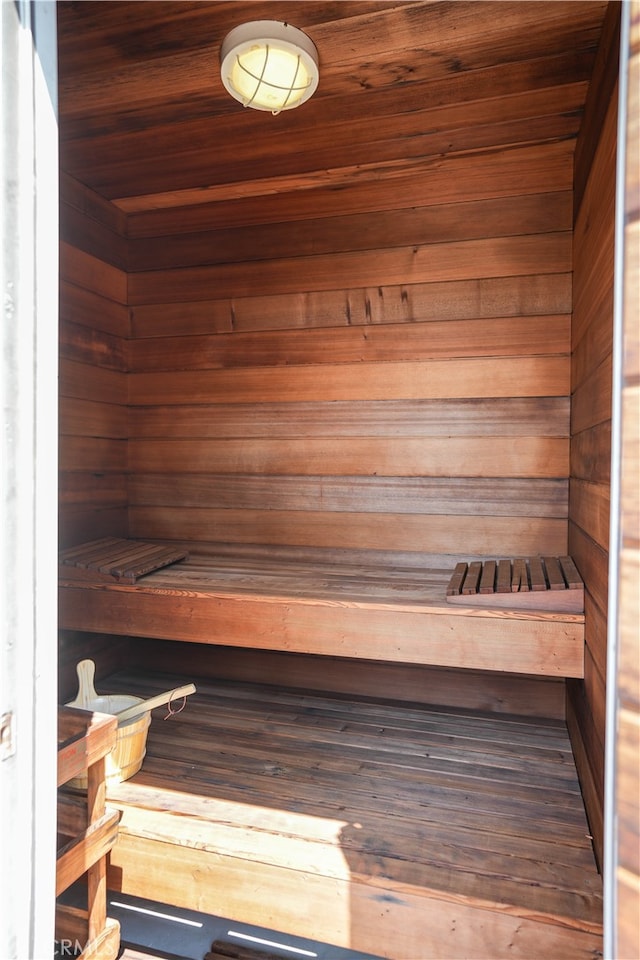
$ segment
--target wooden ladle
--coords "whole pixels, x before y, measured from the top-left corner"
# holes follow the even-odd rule
[[[142,701],[115,714],[118,720],[118,725],[120,725],[128,720],[141,714],[150,711],[156,707],[163,705],[175,699],[188,696],[196,691],[195,685],[192,683],[164,692]]]

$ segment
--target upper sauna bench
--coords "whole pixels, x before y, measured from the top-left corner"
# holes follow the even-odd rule
[[[455,571],[462,575],[461,558],[411,553],[204,543],[145,544],[139,541],[108,538],[65,550],[60,561],[60,627],[64,629],[331,656],[557,677],[584,677],[584,625],[582,583],[577,590],[546,589],[546,598],[503,593],[494,602],[489,595],[446,597]]]

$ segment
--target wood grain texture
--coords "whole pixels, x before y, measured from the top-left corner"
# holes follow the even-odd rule
[[[63,322],[74,323],[120,337],[128,337],[130,332],[129,313],[125,306],[78,285],[62,280],[60,284],[60,315]]]
[[[502,552],[537,554],[553,548],[557,553],[566,552],[566,522],[562,519],[538,519],[492,516],[416,514],[398,512],[341,511],[301,509],[293,510],[234,508],[219,509],[181,508],[172,504],[165,507],[144,507],[131,504],[129,510],[130,535],[143,538],[152,536],[162,539],[215,540],[232,543],[256,543],[277,546],[285,543],[290,545],[400,551],[424,551],[428,553],[463,555]]]
[[[60,291],[59,460],[59,538],[62,546],[92,538],[106,531],[126,533],[128,416],[127,399],[128,352],[125,339],[128,332],[128,314],[126,308],[126,275],[112,265],[65,243],[61,272],[74,282],[62,282]],[[89,197],[85,190],[84,199],[88,205]],[[103,205],[97,202],[96,207],[103,211]]]
[[[528,236],[460,241],[439,244],[379,249],[375,251],[327,254],[304,258],[292,257],[274,261],[177,268],[169,271],[148,271],[130,275],[128,287],[130,305],[210,299],[214,290],[219,297],[233,297],[240,290],[251,290],[254,295],[269,295],[291,293],[299,289],[302,275],[304,290],[335,290],[337,274],[349,275],[350,285],[356,287],[380,284],[417,283],[545,273],[567,273],[571,263],[571,232],[559,232]]]
[[[606,659],[609,542],[608,529],[608,476],[605,465],[610,459],[611,415],[614,260],[613,246],[617,111],[616,82],[618,50],[616,44],[618,8],[611,8],[603,36],[603,45],[598,54],[599,83],[588,100],[582,138],[576,149],[576,195],[574,267],[575,296],[573,325],[572,402],[572,474],[569,513],[569,549],[584,579],[586,591],[593,601],[587,601],[587,613],[597,607],[598,617],[586,625],[585,687],[569,686],[569,720],[598,858],[602,856],[602,825],[605,695],[603,664]],[[610,82],[600,82],[606,75]]]
[[[315,938],[330,927],[334,943],[391,957],[412,958],[428,950],[442,957],[534,956],[541,943],[549,955],[584,956],[597,947],[600,930],[600,886],[585,829],[586,823],[564,724],[375,701],[362,702],[301,691],[205,681],[175,724],[152,725],[145,768],[130,782],[110,788],[109,800],[123,811],[120,842],[111,859],[111,883],[129,892],[142,870],[153,878],[154,895],[183,906],[197,895],[202,909],[210,909],[208,889],[224,896],[224,914],[238,921],[249,917],[246,881],[251,874],[266,890],[253,920]],[[115,687],[149,695],[162,680],[145,672],[113,677]],[[175,884],[161,864],[169,859],[181,883]],[[380,897],[389,907],[380,912]]]
[[[205,447],[200,440],[138,440],[130,451],[129,464],[132,471],[211,473],[236,473],[270,475],[320,475],[330,462],[332,475],[470,477],[563,477],[568,469],[569,442],[562,438],[401,438],[354,438],[344,439],[253,439],[250,445],[241,440],[211,440]]]
[[[152,659],[156,669],[164,673],[189,675],[193,679],[228,680],[286,686],[321,692],[331,691],[360,699],[372,697],[426,705],[437,704],[501,714],[506,713],[563,720],[565,715],[565,681],[557,679],[519,676],[494,672],[461,671],[417,665],[392,664],[372,661],[303,656],[275,651],[250,650],[239,647],[227,647],[137,638],[130,648],[128,662],[110,670],[142,667]]]
[[[326,327],[474,319],[498,317],[565,315],[571,311],[571,279],[569,274],[552,274],[388,286],[381,284],[366,288],[322,291],[302,291],[297,293],[259,297],[248,294],[228,299],[209,299],[178,304],[166,303],[131,307],[132,332],[135,339],[182,335],[188,330],[191,335]]]
[[[486,358],[375,364],[362,363],[300,367],[242,368],[209,372],[200,371],[157,374],[131,374],[129,378],[129,399],[132,406],[153,406],[157,404],[230,403],[256,403],[422,399],[452,399],[567,396],[569,361],[565,356],[546,358],[531,357],[502,359],[499,363]]]
[[[198,550],[195,542],[186,561],[150,575],[134,586],[101,582],[65,580],[61,569],[60,617],[64,629],[122,634],[335,656],[486,670],[496,669],[545,676],[583,676],[583,617],[576,614],[530,611],[494,611],[448,606],[444,597],[451,567],[436,567],[437,559],[416,567],[419,555],[409,553],[410,567],[401,566],[402,552],[387,552],[387,564],[381,563],[383,553],[310,548],[307,537],[305,549],[272,550],[225,546]]]
[[[537,232],[548,232],[569,229],[571,225],[572,197],[569,191],[556,193],[523,195],[519,197],[495,198],[430,206],[427,211],[414,207],[390,211],[374,212],[319,218],[312,223],[301,221],[235,227],[132,241],[129,246],[128,266],[131,271],[158,270],[211,262],[220,263],[264,259],[266,250],[271,259],[294,256],[309,256],[343,250],[370,249],[428,243],[439,243],[490,236],[516,236]]]
[[[321,330],[269,333],[192,336],[133,340],[129,354],[131,371],[135,373],[188,369],[193,370],[238,367],[258,367],[288,365],[412,360],[417,361],[442,358],[516,356],[534,354],[538,356],[563,354],[570,352],[570,317],[553,315],[548,317],[496,318],[469,321],[415,322],[408,324],[399,338],[396,325],[377,325]],[[326,354],[330,339],[330,356]]]
[[[431,515],[528,517],[565,519],[567,512],[567,482],[563,480],[456,478],[436,478],[336,476],[260,476],[207,474],[139,473],[128,479],[130,504],[135,507],[172,505],[178,502],[185,508],[262,510],[267,502],[272,510],[321,510],[345,512],[404,513]],[[66,494],[71,497],[74,491],[68,476]]]
[[[140,406],[130,418],[129,433],[131,439],[218,439],[346,437],[432,437],[472,435],[476,437],[567,437],[569,433],[569,397],[514,397],[510,398],[482,398],[455,400],[392,400],[268,402],[257,404],[240,403],[194,404]]]
[[[260,536],[267,550],[294,543],[387,550],[431,546],[446,555],[463,542],[501,554],[508,543],[516,556],[524,543],[546,555],[573,546],[587,585],[586,687],[571,689],[572,736],[598,844],[602,835],[600,786],[607,593],[606,521],[610,460],[612,263],[617,5],[602,3],[352,3],[186,3],[62,4],[58,6],[62,187],[61,536],[65,544],[104,534],[210,538],[214,533],[243,548]],[[211,75],[217,47],[242,12],[291,19],[310,34],[321,50],[322,83],[306,108],[274,118],[239,108]],[[353,912],[394,911],[391,926],[405,935],[404,907],[364,896],[358,885]],[[326,627],[332,652],[340,652],[338,619]],[[521,951],[554,953],[532,935]],[[470,650],[470,661],[492,670],[486,651]],[[482,950],[484,929],[475,924],[473,947]],[[569,398],[573,398],[571,452],[568,456]],[[247,638],[260,624],[246,624],[235,639]],[[576,228],[573,236],[568,202],[573,195]]]
[[[121,304],[127,305],[127,276],[124,271],[65,242],[60,243],[60,269],[61,277],[69,283],[77,285],[115,302]]]
[[[404,209],[411,206],[426,207],[441,203],[518,196],[522,194],[555,192],[571,189],[573,152],[568,141],[551,142],[543,146],[513,145],[474,155],[471,168],[466,156],[447,156],[421,162],[419,177],[413,161],[345,165],[343,157],[338,168],[288,176],[261,177],[255,173],[249,181],[238,180],[197,189],[171,190],[164,193],[116,200],[118,208],[128,211],[129,234],[132,238],[168,235],[186,231],[278,222],[285,216],[288,222],[380,210]],[[281,203],[283,193],[286,197],[286,207]]]

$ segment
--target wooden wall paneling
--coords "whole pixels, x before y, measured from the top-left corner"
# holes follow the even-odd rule
[[[85,541],[89,538],[99,538],[116,535],[125,535],[128,523],[127,504],[123,502],[115,506],[108,502],[103,505],[99,502],[82,505],[61,505],[59,515],[59,545],[62,549]]]
[[[129,379],[131,406],[174,403],[178,405],[200,403],[265,403],[292,402],[429,399],[450,399],[453,393],[458,399],[568,396],[569,358],[564,356],[545,358],[534,357],[503,358],[498,365],[493,359],[478,358],[411,362],[341,364],[337,365],[259,368],[241,368],[211,371],[183,371],[155,374],[132,374]]]
[[[389,400],[281,402],[261,402],[257,404],[229,403],[138,406],[130,424],[131,438],[190,439],[261,438],[286,437],[290,438],[333,437],[432,437],[473,435],[477,437],[490,436],[567,437],[569,428],[569,397],[507,397],[505,398]]]
[[[617,57],[611,55],[613,51],[618,51],[620,42],[620,16],[621,4],[616,0],[607,4],[599,43],[584,111],[584,115],[581,133],[576,143],[575,181],[574,192],[574,216],[580,210],[585,189],[590,173],[599,139],[599,132],[606,121],[610,101],[618,79],[618,64]]]
[[[574,477],[597,483],[609,483],[611,474],[611,465],[610,458],[602,455],[602,450],[609,450],[611,446],[611,425],[610,420],[605,420],[592,428],[573,435],[571,439],[571,473]]]
[[[257,367],[289,365],[321,364],[330,358],[332,364],[360,362],[393,361],[469,357],[521,356],[528,353],[538,356],[570,353],[570,318],[567,314],[541,317],[507,318],[413,322],[405,326],[399,338],[397,325],[348,326],[331,329],[329,346],[325,329],[249,333],[215,334],[211,336],[189,336],[134,340],[131,345],[131,371],[137,373],[170,370],[194,370],[236,367]]]
[[[384,165],[378,163],[342,166],[337,171],[322,169],[306,176],[254,177],[190,191],[173,191],[166,195],[152,194],[147,202],[139,197],[130,203],[119,201],[121,208],[129,210],[128,231],[131,238],[149,237],[281,221],[285,210],[287,222],[372,212],[521,195],[566,191],[572,188],[573,147],[570,139],[543,145],[511,145],[475,155],[470,170],[468,157],[447,156],[421,161],[418,176],[414,161],[401,161]],[[141,205],[143,212],[135,212]]]
[[[572,519],[583,530],[588,529],[593,539],[603,550],[608,551],[609,535],[610,505],[610,485],[590,482],[574,478],[570,481],[569,494],[572,506]]]
[[[486,182],[486,197],[403,211],[401,197],[383,218],[314,219],[291,231],[281,221],[254,231],[238,226],[222,258],[209,230],[184,231],[153,271],[132,272],[129,282],[134,336],[131,345],[130,531],[138,537],[421,551],[437,554],[565,551],[567,506],[544,507],[534,492],[536,483],[563,484],[568,474],[569,308],[568,210],[564,188],[566,156],[553,148],[558,165],[554,186],[542,194],[514,190],[506,205]],[[495,480],[492,508],[481,500],[465,504],[457,484]],[[441,507],[434,486],[408,496],[408,480],[447,480],[458,498]],[[141,252],[136,267],[152,263],[162,241],[131,242]],[[402,261],[408,252],[414,261],[428,251],[428,277]],[[507,506],[496,502],[511,482],[523,481]],[[376,277],[358,273],[369,257]],[[474,181],[476,157],[463,182]],[[184,223],[200,211],[184,208]],[[480,161],[479,179],[486,178],[487,165]],[[512,158],[502,152],[501,160],[508,170]]]
[[[64,167],[81,182],[89,180],[97,191],[118,203],[119,198],[162,191],[170,176],[174,191],[189,186],[195,176],[205,182],[221,183],[252,178],[258,165],[264,177],[343,167],[347,155],[351,164],[394,162],[482,150],[533,141],[544,147],[547,141],[576,137],[591,59],[587,56],[574,73],[575,81],[539,89],[520,65],[490,68],[475,76],[458,74],[439,83],[444,102],[431,108],[434,83],[421,89],[418,83],[369,93],[367,118],[354,111],[353,97],[333,104],[330,138],[314,119],[316,104],[309,102],[307,111],[285,118],[289,134],[298,139],[298,150],[290,151],[288,137],[280,137],[277,127],[265,129],[257,141],[251,127],[229,116],[223,124],[203,125],[200,118],[180,121],[180,138],[176,138],[175,116],[148,128],[95,132],[85,145],[82,137],[61,140],[61,156]],[[501,97],[491,86],[497,82],[504,92],[506,83],[516,88]],[[542,75],[553,66],[553,61],[542,60],[537,66]],[[152,163],[160,151],[163,164]],[[463,89],[458,101],[450,94]],[[371,112],[380,122],[371,124]]]
[[[587,594],[585,598],[585,622],[586,644],[588,648],[590,658],[602,678],[606,678],[607,672],[607,651],[606,647],[607,625],[607,611],[600,608],[591,595]]]
[[[123,338],[79,324],[70,322],[62,318],[61,328],[59,341],[61,357],[86,363],[93,366],[99,366],[103,369],[113,369],[125,372],[127,368],[127,346]]]
[[[382,323],[386,324],[522,316],[567,315],[572,309],[571,274],[553,274],[432,283],[321,291],[301,291],[297,293],[263,297],[245,295],[228,299],[140,305],[131,309],[132,335],[135,339],[182,335],[187,329],[190,335],[324,327]]]
[[[67,229],[66,219],[69,215],[70,211],[74,210],[83,215],[85,221],[94,223],[109,231],[111,247],[103,252],[102,258],[113,265],[122,266],[126,265],[126,249],[127,219],[125,214],[114,205],[60,169],[60,198],[64,208],[64,215],[61,219],[62,229]],[[82,242],[70,242],[70,246],[78,247],[100,258],[99,254],[90,248],[87,239],[90,235],[86,225],[83,230]]]
[[[572,197],[570,190],[558,193],[536,194],[435,205],[426,209],[418,207],[306,220],[254,225],[249,232],[244,226],[131,241],[128,261],[131,272],[239,261],[262,260],[267,250],[270,259],[358,250],[375,249],[482,238],[489,235],[510,236],[542,232],[554,232],[571,229]]]
[[[208,679],[225,679],[331,692],[335,694],[396,700],[415,703],[434,704],[493,712],[563,719],[565,709],[565,681],[543,678],[431,668],[420,665],[409,666],[371,661],[289,654],[281,652],[184,643],[138,638],[130,646],[130,665],[143,667],[153,660],[155,669],[169,674]]]
[[[59,656],[60,668],[58,678],[58,702],[62,704],[75,699],[78,689],[77,663],[86,658],[93,659],[96,665],[95,680],[98,694],[109,692],[108,685],[104,686],[103,681],[111,674],[127,667],[130,663],[132,658],[129,639],[125,637],[70,631],[60,631],[59,642]]]
[[[69,508],[87,503],[88,499],[88,490],[92,491],[90,503],[95,506],[99,504],[103,508],[120,507],[127,502],[128,489],[127,476],[122,473],[91,472],[90,470],[62,472],[59,478],[59,491],[60,503]]]
[[[115,337],[128,338],[130,328],[129,311],[125,305],[106,298],[90,290],[72,283],[62,280],[60,286],[60,299],[61,317],[67,322],[91,327],[94,331],[102,331]]]
[[[61,547],[107,534],[126,534],[127,512],[127,450],[128,436],[127,387],[129,318],[127,305],[126,256],[122,216],[102,199],[63,174],[61,214],[60,359],[59,444],[60,542]]]
[[[130,305],[169,302],[180,302],[193,299],[209,299],[214,289],[219,297],[237,297],[239,290],[261,295],[291,293],[301,288],[312,290],[335,289],[337,276],[349,277],[350,286],[385,285],[535,274],[567,273],[571,265],[571,232],[558,232],[505,238],[501,237],[385,249],[375,251],[329,254],[310,257],[290,257],[281,260],[181,268],[169,271],[151,271],[132,274],[129,279]]]
[[[60,273],[62,279],[102,296],[119,304],[127,305],[127,275],[123,270],[80,249],[62,241],[60,247]]]
[[[573,322],[571,484],[569,506],[569,549],[585,582],[587,620],[585,663],[588,667],[585,682],[568,684],[568,719],[597,856],[601,859],[603,838],[605,684],[607,637],[608,569],[607,488],[610,481],[612,350],[613,322],[613,246],[617,124],[617,77],[619,5],[612,3],[606,22],[582,129],[576,148],[576,200],[574,242],[574,309]]]
[[[120,404],[127,395],[127,377],[124,372],[105,369],[62,358],[60,364],[60,396],[110,404]]]
[[[508,16],[505,3],[505,22],[496,33],[496,43],[490,51],[479,36],[488,11],[472,14],[478,22],[470,32],[457,14],[431,16],[422,4],[407,5],[394,3],[392,10],[378,11],[371,17],[331,12],[330,23],[316,24],[316,15],[307,15],[308,25],[323,50],[323,93],[331,98],[363,95],[358,74],[364,74],[369,88],[381,94],[394,92],[389,79],[401,68],[418,92],[425,81],[435,86],[438,95],[433,97],[436,104],[446,94],[447,74],[443,66],[443,20],[456,21],[451,27],[457,35],[458,75],[463,88],[470,88],[473,75],[478,75],[480,89],[491,82],[502,91],[501,76],[506,62],[522,75],[518,90],[526,84],[533,87],[544,82],[545,72],[530,59],[531,39],[525,44],[520,36],[520,31],[533,31],[535,45],[552,78],[548,85],[558,85],[576,73],[574,59],[584,59],[590,64],[601,12],[589,17],[579,16],[570,34],[572,46],[563,48],[560,37],[567,36],[567,25],[548,11],[544,36],[539,18],[534,25],[529,13]],[[191,112],[197,117],[202,97],[210,90],[199,71],[206,71],[209,65],[206,49],[192,49],[194,38],[185,33],[189,46],[183,51],[176,42],[182,31],[174,13],[176,32],[164,40],[165,49],[175,48],[175,54],[163,59],[163,69],[155,71],[157,82],[153,96],[149,92],[149,72],[132,68],[128,85],[122,70],[112,68],[109,74],[99,62],[85,81],[85,93],[98,115],[115,94],[132,101],[132,108],[152,98],[155,116],[175,116],[175,85],[186,88],[196,102]],[[62,80],[69,119],[81,113],[84,105],[63,74]],[[402,24],[412,20],[416,30],[429,34],[431,57],[425,57],[422,44]],[[215,20],[205,16],[203,28],[207,35],[213,31],[218,42],[224,34],[218,35],[225,12],[217,12]],[[369,61],[362,65],[356,51],[366,36]],[[216,88],[209,93],[217,108],[224,102],[222,92]],[[301,4],[296,5],[296,18],[306,18]],[[560,34],[551,44],[547,36],[557,28]],[[103,87],[112,79],[114,90],[107,93]],[[348,108],[340,100],[340,116]],[[403,55],[402,68],[396,62],[399,55]],[[350,69],[345,72],[344,61],[350,61]],[[65,49],[70,39],[63,33]],[[71,122],[68,128],[75,134],[75,125]]]
[[[60,402],[60,417],[65,427],[66,434],[70,435],[122,439],[128,439],[128,415],[126,405],[62,396]]]
[[[159,506],[179,502],[182,506],[209,509],[229,508],[258,510],[268,503],[271,509],[287,510],[322,509],[357,512],[453,514],[460,516],[486,516],[554,518],[567,519],[567,482],[563,480],[405,477],[313,476],[284,476],[154,473],[137,472],[129,478],[130,502],[137,506]]]
[[[328,511],[283,511],[267,509],[261,511],[225,509],[221,510],[183,509],[174,504],[164,507],[131,507],[129,513],[130,535],[141,538],[179,539],[246,543],[311,545],[325,547],[403,550],[462,556],[475,555],[536,555],[548,552],[554,555],[566,554],[566,524],[564,520],[521,519],[494,517],[436,517],[429,515],[332,512]]]
[[[125,472],[127,468],[127,441],[108,438],[94,437],[81,437],[65,436],[61,445],[60,458],[60,467],[62,471],[77,469],[90,470],[94,472]]]
[[[570,501],[569,516],[569,552],[574,559],[587,588],[588,592],[602,612],[606,616],[608,601],[608,550],[602,548],[573,521]],[[606,643],[606,634],[599,639]]]
[[[574,680],[567,680],[567,700],[566,717],[576,765],[580,778],[580,784],[594,849],[600,868],[602,868],[602,853],[604,840],[603,797],[603,766],[595,770],[590,758],[601,756],[601,742],[595,732],[593,718],[584,697],[584,685]]]
[[[187,463],[190,472],[283,475],[297,474],[306,476],[322,474],[330,464],[334,475],[385,476],[537,477],[555,478],[564,476],[568,465],[568,440],[561,438],[499,438],[466,436],[447,438],[389,438],[309,439],[255,439],[249,444],[242,440],[210,440],[206,446],[199,440],[139,440],[131,447],[130,466],[132,471],[183,472]]]

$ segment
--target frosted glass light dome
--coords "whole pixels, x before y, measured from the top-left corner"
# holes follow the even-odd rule
[[[221,47],[221,75],[224,86],[231,95],[245,106],[275,114],[298,106],[310,98],[317,88],[319,79],[317,50],[311,39],[298,29],[280,21],[256,21],[236,27],[228,34]]]

